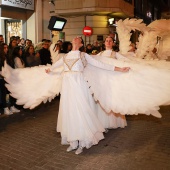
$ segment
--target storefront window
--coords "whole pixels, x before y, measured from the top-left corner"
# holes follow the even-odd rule
[[[23,37],[22,36],[22,21],[20,20],[7,20],[5,21],[6,33],[7,43],[11,42],[10,41],[10,37],[15,36]]]

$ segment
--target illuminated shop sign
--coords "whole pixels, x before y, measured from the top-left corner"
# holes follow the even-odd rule
[[[9,6],[13,7],[22,8],[30,10],[34,10],[34,0],[0,0],[0,5]]]

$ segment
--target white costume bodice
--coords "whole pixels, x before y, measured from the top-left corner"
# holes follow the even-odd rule
[[[69,53],[62,57],[62,58],[52,65],[51,70],[52,71],[56,68],[61,67],[59,66],[64,66],[64,72],[83,72],[86,65],[89,64],[102,69],[113,71],[115,67],[112,65],[108,65],[96,60],[92,57],[85,53],[81,52],[77,50],[78,51],[70,51]]]
[[[106,57],[111,58],[116,58],[116,54],[113,50],[109,49],[111,50],[105,50],[99,53],[99,54],[97,55]]]
[[[128,60],[130,60],[119,53],[114,51],[110,49],[111,50],[105,50],[101,52],[98,54],[96,55],[100,57],[99,58],[97,58],[103,62],[105,62],[105,58],[113,58],[114,59],[126,61]]]
[[[64,71],[80,71],[80,72],[84,70],[84,66],[80,57],[80,51],[71,51],[71,52],[65,55],[63,59],[64,61]]]

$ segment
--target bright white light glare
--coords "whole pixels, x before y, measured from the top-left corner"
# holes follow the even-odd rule
[[[147,14],[147,17],[151,18],[152,16],[151,12],[147,12],[146,16]]]
[[[109,24],[113,24],[114,18],[110,18],[109,20]]]

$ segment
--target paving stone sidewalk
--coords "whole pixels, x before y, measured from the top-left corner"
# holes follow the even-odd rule
[[[111,130],[105,135],[105,139],[103,140],[97,145],[89,149],[84,149],[84,152],[80,155],[75,155],[74,152],[68,153],[66,151],[67,146],[62,146],[60,143],[60,134],[56,132],[56,125],[59,99],[55,99],[52,103],[43,104],[34,110],[24,110],[20,113],[8,117],[4,116],[0,116],[0,170],[170,170],[170,106],[161,107],[162,118],[160,119],[150,116],[143,115],[137,116],[127,116],[127,120],[128,126],[123,129],[117,129]]]

